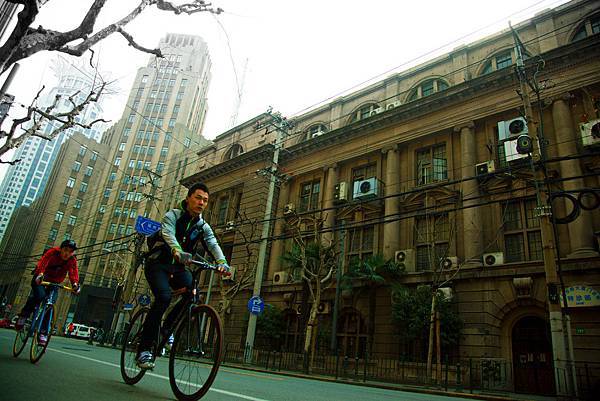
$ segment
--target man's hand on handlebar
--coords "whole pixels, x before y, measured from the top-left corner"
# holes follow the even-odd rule
[[[217,272],[226,277],[230,276],[231,275],[230,268],[225,260],[217,260]]]
[[[175,252],[175,257],[179,263],[181,263],[187,266],[188,266],[192,263],[193,257],[194,256],[190,253],[186,252],[181,251],[183,252]]]

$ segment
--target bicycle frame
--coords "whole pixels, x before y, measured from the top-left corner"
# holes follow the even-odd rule
[[[185,303],[173,321],[172,326],[168,328],[168,332],[161,338],[159,332],[159,340],[157,343],[156,352],[164,348],[169,338],[174,332],[178,324],[184,317],[185,312],[190,320],[193,307],[201,304],[198,289],[198,275],[204,270],[218,270],[217,267],[204,260],[200,261],[194,259],[191,263],[200,267],[192,272],[192,285],[191,296]],[[178,304],[179,301],[166,311],[165,316],[168,316],[173,307]],[[201,332],[203,332],[205,323],[203,320],[201,328]],[[176,294],[184,294],[177,289]],[[187,330],[191,330],[189,326]]]
[[[36,308],[34,312],[34,319],[29,329],[29,336],[33,336],[37,328],[38,332],[42,331],[43,320],[46,313],[47,307],[49,305],[53,305],[56,301],[58,295],[58,291],[59,285],[49,286],[48,292],[40,304]],[[49,316],[46,329],[47,329],[46,333],[50,333],[53,318],[53,314],[51,310],[51,315]],[[39,312],[41,307],[41,313]]]

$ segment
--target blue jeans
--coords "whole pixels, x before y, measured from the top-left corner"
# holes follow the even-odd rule
[[[33,278],[31,282],[31,288],[32,286],[31,292],[29,296],[25,305],[21,311],[20,316],[23,317],[28,318],[34,310],[41,302],[46,296],[46,288],[43,286],[35,283],[35,278]]]
[[[145,268],[145,275],[154,296],[154,300],[144,323],[140,340],[140,352],[151,349],[157,338],[161,320],[163,315],[169,306],[172,296],[172,289],[179,289],[184,287],[191,291],[192,283],[192,276],[190,272],[181,265],[154,263],[148,263]],[[192,295],[188,292],[182,298],[165,319],[163,326],[165,328],[174,329],[171,326],[187,300]]]

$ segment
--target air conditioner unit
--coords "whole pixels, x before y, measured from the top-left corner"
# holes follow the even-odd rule
[[[278,285],[286,284],[288,282],[289,278],[289,273],[285,271],[278,271],[280,272],[275,272],[273,278],[273,284]]]
[[[499,140],[504,140],[513,138],[515,139],[519,136],[528,134],[527,122],[524,117],[519,117],[514,119],[503,121],[498,122],[498,132]]]
[[[317,313],[322,314],[329,314],[331,311],[331,302],[329,301],[321,301],[318,306],[317,309]]]
[[[370,112],[369,116],[374,116],[378,114],[383,112],[384,110],[384,108],[382,107],[377,107],[379,108],[375,108]]]
[[[358,180],[354,182],[353,191],[353,198],[356,199],[372,197],[376,197],[378,194],[378,183],[376,177],[372,177],[364,180]]]
[[[440,264],[443,269],[456,269],[458,266],[458,258],[455,256],[451,256],[449,257],[442,258],[442,259]]]
[[[483,264],[486,266],[495,266],[504,264],[504,254],[501,252],[496,252],[494,253],[489,253],[483,254]]]
[[[453,297],[453,289],[449,287],[441,287],[443,288],[438,288],[438,293],[446,300],[451,300]]]
[[[320,136],[324,134],[326,132],[322,131],[319,131],[312,133],[311,138],[315,138]]]
[[[394,260],[400,267],[404,269],[405,272],[415,272],[415,253],[414,249],[406,249],[404,250],[399,250],[395,252],[395,256]]]
[[[399,101],[393,101],[395,102],[388,103],[386,106],[386,110],[388,110],[392,109],[401,105],[401,102]]]
[[[283,215],[288,215],[294,213],[295,209],[295,205],[292,203],[288,204],[287,203],[284,207]]]
[[[597,120],[592,120],[586,123],[580,123],[580,130],[581,134],[582,142],[584,146],[589,146],[596,145],[600,144],[600,119],[595,119]]]
[[[343,181],[335,185],[334,201],[337,202],[345,202],[348,200],[347,197],[348,192],[347,187],[347,183]]]
[[[233,221],[227,221],[227,222],[225,226],[225,231],[231,231],[235,229],[235,222]]]
[[[495,172],[495,164],[493,160],[490,160],[482,163],[476,164],[476,172],[476,176],[482,176]]]
[[[514,119],[498,122],[498,139],[502,144],[504,151],[505,161],[509,162],[522,159],[529,156],[526,154],[520,154],[517,150],[517,140],[520,135],[528,135],[528,129],[526,120],[522,116]]]

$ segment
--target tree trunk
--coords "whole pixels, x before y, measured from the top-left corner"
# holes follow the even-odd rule
[[[309,358],[309,363],[308,367],[309,371],[308,373],[311,373],[312,367],[313,358],[314,350],[312,346],[313,342],[313,338],[316,334],[317,324],[317,312],[318,304],[315,299],[311,307],[307,324],[305,341],[304,344],[304,349],[303,349],[305,356]]]

